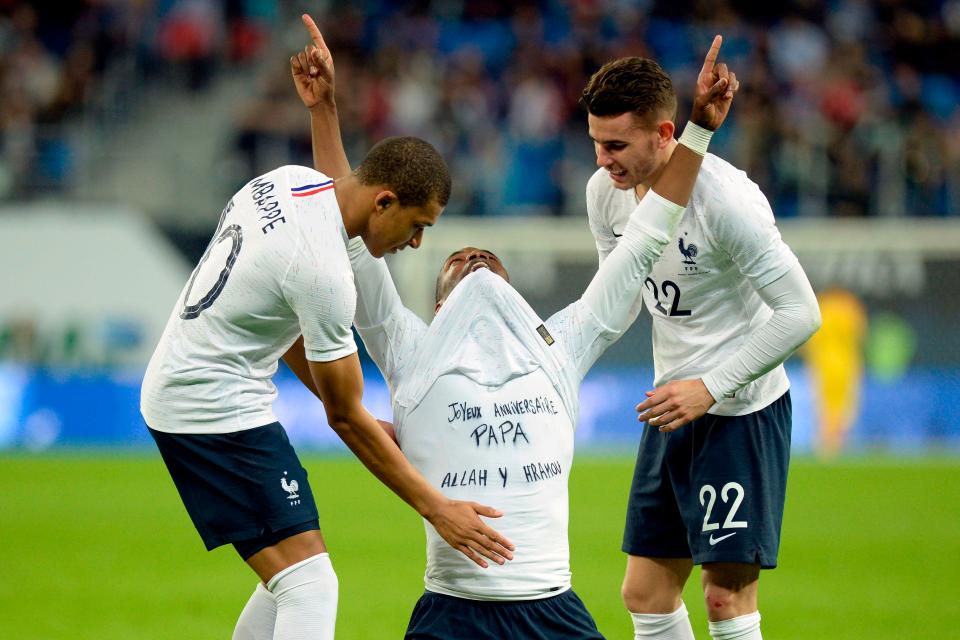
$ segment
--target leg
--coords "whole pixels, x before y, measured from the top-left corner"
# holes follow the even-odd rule
[[[686,432],[662,433],[647,427],[642,436],[629,499],[623,549],[628,555],[628,563],[621,593],[634,625],[635,639],[680,640],[693,640],[693,633],[682,597],[682,591],[693,565],[687,540],[686,526],[678,506],[674,487],[673,468],[687,465],[689,446],[685,445]]]
[[[240,615],[234,638],[260,640],[273,624],[273,630],[266,638],[281,640],[304,638],[333,638],[335,624],[338,584],[320,532],[316,506],[307,476],[280,423],[273,423],[262,427],[226,434],[169,434],[150,430],[189,513],[208,550],[230,542],[267,587],[258,588]]]
[[[625,605],[630,613],[634,626],[635,640],[654,638],[658,640],[693,640],[693,634],[686,608],[682,600],[682,589],[693,567],[691,558],[652,558],[630,555],[621,593]]]
[[[710,635],[715,640],[762,640],[760,629],[760,615],[758,611],[758,583],[760,566],[737,563],[711,563],[703,565],[702,576],[702,584],[709,622]]]
[[[757,592],[759,571],[776,567],[785,497],[790,445],[791,406],[788,392],[763,409],[740,416],[718,416],[707,414],[696,422],[689,481],[678,493],[687,525],[694,562],[703,566],[702,583],[711,635],[715,640],[756,640],[760,638]]]
[[[233,640],[283,640],[332,639],[337,620],[337,600],[339,587],[321,531],[315,528],[285,536],[283,531],[258,539],[235,544],[240,554],[266,585],[266,594],[259,594],[262,585],[257,586],[257,592],[240,615]],[[265,621],[269,618],[272,598],[274,622],[271,635],[266,636],[253,634],[265,628]],[[280,537],[278,542],[262,546]]]
[[[246,558],[246,562],[257,574],[264,584],[268,584],[273,577],[289,567],[302,561],[327,551],[321,532],[317,528],[292,535],[272,545],[265,547]]]
[[[258,583],[254,592],[241,613],[231,640],[273,640],[274,632],[277,613],[276,600],[272,593],[268,591],[263,583]]]
[[[626,572],[621,590],[621,594],[624,604],[630,612],[639,613],[666,614],[676,611],[681,604],[682,590],[693,566],[691,558],[652,558],[629,555]]]
[[[267,589],[273,597],[276,605],[276,619],[272,639],[280,640],[334,639],[338,593],[338,582],[319,530],[313,529],[294,534],[256,552],[247,558],[247,562],[267,585]]]
[[[720,562],[703,565],[701,580],[709,621],[721,621],[756,612],[758,607],[758,595],[759,565]]]

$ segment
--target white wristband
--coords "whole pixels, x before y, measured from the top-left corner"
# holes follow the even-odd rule
[[[687,147],[692,151],[702,156],[705,155],[710,141],[714,132],[704,128],[692,122],[687,123],[678,142]]]

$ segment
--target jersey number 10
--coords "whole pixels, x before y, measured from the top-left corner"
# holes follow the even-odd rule
[[[179,314],[181,319],[187,320],[197,318],[205,309],[209,308],[222,292],[242,246],[242,231],[241,226],[234,224],[222,229],[227,214],[233,209],[232,199],[223,210],[214,236],[200,260],[191,277],[183,301],[183,305]],[[197,277],[214,247],[227,239],[231,239],[231,249],[224,265],[211,289],[195,304],[188,304],[193,287]]]

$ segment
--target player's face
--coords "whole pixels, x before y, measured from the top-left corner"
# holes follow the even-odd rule
[[[593,139],[598,166],[606,170],[616,188],[623,190],[631,189],[650,178],[659,168],[663,160],[660,151],[669,140],[665,140],[663,127],[653,118],[642,118],[631,112],[613,116],[598,116],[588,114],[589,135]],[[672,139],[672,127],[668,136]]]
[[[509,275],[499,259],[493,252],[473,247],[465,247],[449,256],[442,268],[438,280],[439,300],[436,307],[438,311],[443,302],[462,279],[468,275],[480,269],[487,269],[509,282]]]
[[[424,206],[400,206],[394,198],[385,204],[379,200],[377,213],[371,217],[367,231],[362,237],[368,249],[373,257],[381,257],[387,253],[395,253],[407,247],[418,248],[422,241],[424,229],[435,224],[444,209],[435,199]]]

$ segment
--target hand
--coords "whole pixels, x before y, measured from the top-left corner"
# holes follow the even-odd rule
[[[302,20],[310,35],[313,44],[305,46],[303,51],[290,58],[292,76],[298,93],[305,106],[311,110],[321,106],[334,104],[335,74],[333,59],[316,24],[308,14],[302,14]]]
[[[638,420],[659,428],[661,432],[673,431],[705,414],[715,402],[701,379],[694,380],[677,380],[669,382],[654,390],[645,392],[647,399],[634,408],[639,412]]]
[[[397,439],[395,430],[393,424],[384,420],[376,419],[382,429],[391,439],[395,443],[399,446],[399,443]]]
[[[715,130],[719,128],[724,121],[727,115],[734,96],[739,87],[739,82],[734,73],[729,71],[726,64],[716,62],[723,37],[716,35],[704,61],[702,68],[698,77],[692,113],[689,120],[706,129]]]
[[[425,516],[444,540],[452,547],[461,552],[480,567],[487,568],[488,564],[483,557],[502,565],[507,560],[512,560],[515,547],[512,543],[482,521],[480,515],[493,518],[500,517],[502,513],[492,508],[472,502],[448,500],[434,512]]]

